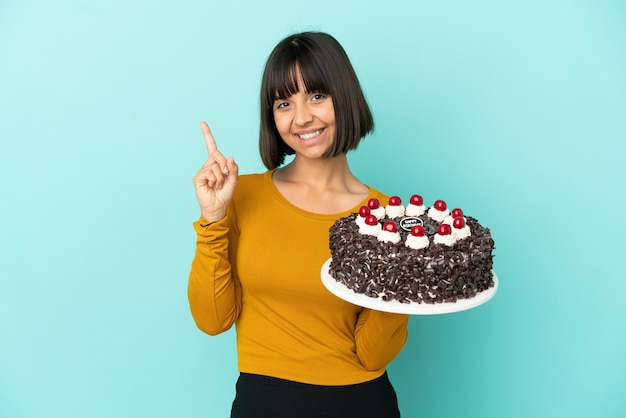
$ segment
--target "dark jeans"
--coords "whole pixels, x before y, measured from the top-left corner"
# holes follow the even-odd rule
[[[400,413],[398,409],[396,393],[389,380],[386,373],[374,380],[358,384],[342,386],[325,386],[306,384],[270,377],[251,374],[241,373],[236,385],[236,396],[232,407],[231,418],[311,418],[315,417],[334,418],[400,418]]]

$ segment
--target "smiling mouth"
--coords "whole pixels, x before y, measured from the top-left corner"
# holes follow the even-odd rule
[[[320,135],[324,130],[325,129],[321,129],[310,133],[302,134],[297,134],[295,135],[301,139],[306,140],[308,140],[314,138]]]

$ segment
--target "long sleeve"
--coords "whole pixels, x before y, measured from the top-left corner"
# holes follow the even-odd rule
[[[408,336],[408,315],[388,313],[366,309],[364,309],[359,316],[355,334],[357,356],[365,369],[370,370],[377,370],[385,367],[403,348]]]
[[[229,329],[235,322],[241,311],[241,286],[229,257],[236,247],[236,234],[232,231],[228,216],[223,219],[208,226],[203,226],[203,219],[193,223],[197,236],[195,256],[192,263],[188,284],[188,296],[191,312],[198,328],[210,335],[216,335]]]

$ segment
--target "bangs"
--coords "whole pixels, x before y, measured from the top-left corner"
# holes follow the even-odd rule
[[[276,71],[268,81],[268,87],[267,92],[273,92],[272,101],[280,99],[285,99],[299,92],[298,83],[298,78],[300,75],[306,93],[316,93],[331,94],[328,83],[323,76],[324,72],[317,63],[304,59],[307,57],[299,57],[288,64],[287,63]]]

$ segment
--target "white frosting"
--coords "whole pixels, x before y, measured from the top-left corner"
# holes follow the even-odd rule
[[[448,246],[452,246],[456,241],[455,237],[451,234],[445,235],[441,235],[437,233],[437,234],[434,235],[434,243],[437,244],[444,244]]]
[[[381,206],[377,207],[379,208],[374,209],[370,209],[370,214],[374,215],[378,219],[380,220],[381,219],[385,216],[385,208]]]
[[[386,213],[389,218],[394,218],[404,216],[405,210],[404,206],[402,205],[392,206],[394,205],[387,205],[385,209]]]
[[[454,218],[453,219],[452,215],[450,215],[446,217],[441,223],[446,224],[448,224],[452,226]],[[463,216],[464,221],[466,221],[468,220],[464,217]]]
[[[359,232],[364,235],[367,235],[378,236],[382,229],[382,227],[379,222],[374,225],[368,225],[364,223],[363,222],[363,226],[359,226]]]
[[[448,209],[446,209],[443,211],[437,210],[436,208],[432,207],[428,210],[428,216],[438,222],[442,222],[450,213]]]
[[[429,240],[427,236],[415,236],[411,234],[409,234],[405,242],[405,246],[416,250],[421,249],[428,247],[429,243]]]
[[[457,228],[452,227],[452,233],[454,237],[457,241],[470,236],[471,235],[471,231],[467,223],[464,227],[459,229]]]
[[[363,226],[365,225],[365,220],[366,218],[359,215],[357,215],[355,219],[355,223],[359,226],[359,229]]]
[[[401,238],[399,233],[397,232],[391,232],[383,229],[378,233],[377,238],[379,241],[386,242],[390,242],[394,244],[397,244],[400,240]]]
[[[408,204],[406,207],[405,211],[405,215],[408,216],[420,216],[424,214],[426,209],[424,205],[419,205]]]

